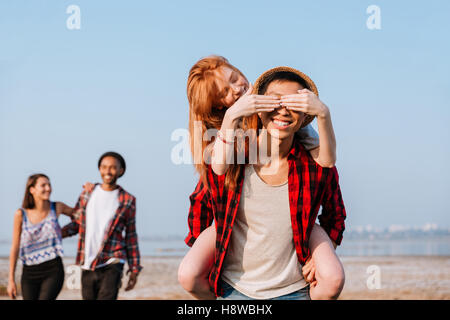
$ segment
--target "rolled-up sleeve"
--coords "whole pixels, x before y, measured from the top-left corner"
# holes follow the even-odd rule
[[[188,216],[188,221],[189,233],[185,239],[185,243],[189,246],[193,245],[200,233],[211,225],[214,219],[211,203],[211,196],[209,191],[207,187],[200,180],[197,185],[193,193],[189,196],[190,202],[190,206]]]
[[[333,240],[338,246],[341,243],[345,226],[346,212],[340,188],[339,183],[339,176],[336,167],[334,167],[329,169],[329,175],[327,180],[326,189],[322,203],[322,212],[318,217],[321,227],[326,231],[332,241]]]
[[[129,267],[129,271],[135,273],[139,273],[143,268],[140,264],[140,253],[138,243],[138,238],[136,230],[136,200],[137,199],[133,198],[130,208],[128,210],[128,214],[126,224],[125,237],[127,256],[128,263]]]

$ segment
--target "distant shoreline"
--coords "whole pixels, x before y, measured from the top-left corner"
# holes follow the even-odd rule
[[[403,233],[399,232],[389,234],[372,234],[373,238],[357,236],[357,234],[349,232],[345,235],[341,245],[337,247],[336,251],[338,256],[345,257],[399,256],[415,256],[419,257],[424,256],[450,256],[450,235],[445,234],[439,235],[431,233],[426,236],[409,237],[398,237]],[[148,237],[142,237],[138,239],[141,256],[168,257],[182,257],[188,252],[189,248],[182,239],[172,237],[165,239],[155,237],[152,239]],[[73,237],[63,241],[64,252],[67,257],[75,257],[77,252],[77,237]],[[10,242],[5,240],[0,242],[0,257],[4,258],[9,256],[10,248]]]

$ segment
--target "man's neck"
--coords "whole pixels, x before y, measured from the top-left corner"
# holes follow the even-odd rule
[[[267,144],[267,149],[266,156],[261,155],[260,161],[259,162],[255,169],[260,176],[261,177],[265,176],[268,180],[265,183],[272,184],[271,182],[278,184],[284,181],[288,173],[288,164],[287,159],[291,149],[293,141],[293,135],[285,139],[280,139],[267,134],[266,137],[260,135],[259,144],[260,142],[260,148]],[[282,181],[278,181],[277,179],[281,179]],[[270,176],[270,178],[266,177]]]
[[[101,188],[105,191],[113,191],[117,189],[118,187],[118,185],[116,184],[107,184],[103,183],[101,186]]]
[[[261,135],[259,140],[260,146],[266,144],[267,146],[267,157],[273,161],[280,161],[287,158],[291,150],[294,138],[294,134],[284,139],[280,139],[272,136],[267,132],[266,138]]]

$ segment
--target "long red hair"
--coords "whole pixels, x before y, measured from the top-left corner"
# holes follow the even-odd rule
[[[227,59],[221,56],[217,56],[213,55],[200,59],[190,70],[187,83],[187,95],[189,103],[189,119],[190,145],[195,167],[205,185],[208,185],[207,180],[207,165],[204,158],[206,148],[212,142],[202,138],[204,134],[208,129],[220,129],[227,107],[223,105],[216,82],[216,74],[222,67],[227,67],[237,72],[245,78],[241,71],[229,63]],[[236,182],[242,168],[235,160],[230,166],[226,174],[225,183],[226,186],[232,188],[236,187]],[[243,119],[242,125],[242,129],[252,127],[256,128],[257,117],[252,117],[247,119]],[[195,130],[196,122],[201,125],[201,131]],[[201,136],[197,135],[201,132]],[[210,149],[206,153],[210,153]],[[201,144],[199,143],[200,138]]]

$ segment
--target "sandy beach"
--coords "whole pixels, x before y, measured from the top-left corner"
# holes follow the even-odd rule
[[[361,299],[365,300],[388,299],[421,299],[450,300],[450,257],[432,256],[402,256],[398,257],[341,257],[346,275],[346,283],[339,299]],[[118,299],[193,299],[190,295],[183,290],[177,281],[177,269],[182,257],[146,257],[141,260],[144,268],[133,291],[126,292],[121,288]],[[66,269],[66,281],[58,299],[82,299],[77,278],[77,267],[73,266],[74,258],[67,257],[63,259]],[[6,295],[6,288],[8,276],[8,258],[0,258],[0,299],[9,299]],[[372,270],[379,271],[379,289],[376,281],[367,280],[374,276]],[[20,285],[20,275],[22,267],[18,263],[16,279],[16,284]],[[125,287],[126,279],[124,275],[123,282]]]

